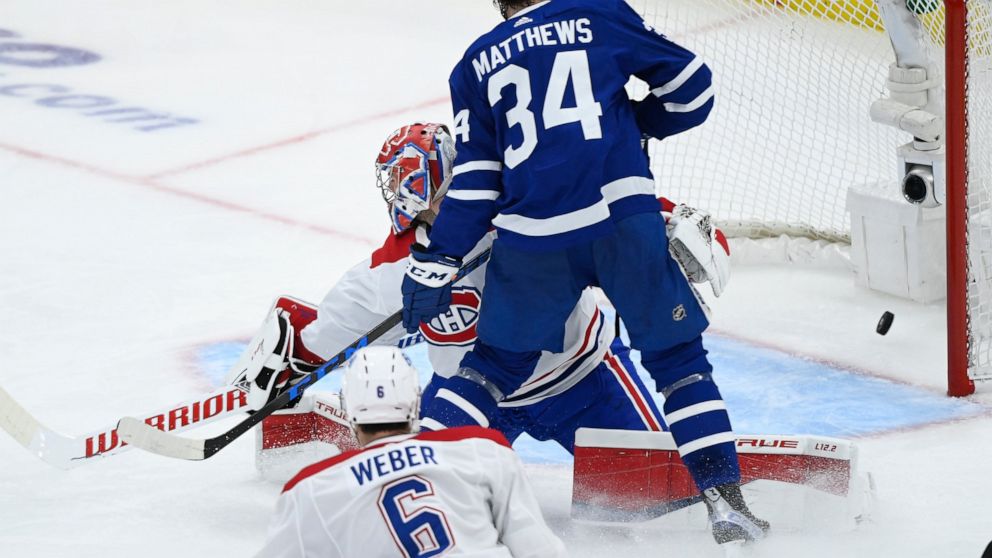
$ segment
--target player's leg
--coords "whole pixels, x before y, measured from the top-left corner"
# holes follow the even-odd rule
[[[453,377],[441,379],[438,383],[436,393],[429,403],[423,406],[422,428],[428,430],[468,425],[478,425],[486,427],[493,427],[499,413],[498,403],[504,399],[506,394],[512,393],[533,371],[541,352],[514,352],[497,349],[477,340],[473,348],[463,359],[457,373]]]
[[[574,308],[585,285],[575,279],[568,254],[564,251],[533,253],[514,250],[496,240],[487,270],[478,326],[478,339],[473,348],[463,359],[458,373],[444,381],[430,405],[425,407],[426,427],[478,424],[488,427],[497,411],[497,404],[518,388],[532,373],[543,350],[562,352],[566,320]]]
[[[624,420],[630,425],[623,429],[655,431],[667,431],[668,428],[650,390],[642,381],[630,356],[630,348],[618,337],[612,342],[603,364],[609,374],[608,390],[619,395],[613,397],[627,402],[617,414],[625,416]],[[581,424],[580,426],[599,428],[612,428],[608,426],[597,426],[593,424]]]
[[[600,242],[596,254],[600,284],[623,318],[633,346],[642,351],[642,363],[656,384],[656,389],[665,396],[664,411],[668,425],[689,469],[700,473],[694,478],[700,490],[740,480],[730,421],[716,385],[712,380],[712,367],[707,359],[701,336],[708,323],[686,280],[668,253],[664,221],[660,214],[643,213],[617,223],[617,234]]]
[[[532,425],[525,431],[537,440],[555,440],[570,453],[574,453],[575,432],[582,427],[592,428],[641,431],[659,431],[666,430],[662,417],[649,390],[638,377],[635,367],[629,358],[629,350],[619,339],[615,339],[609,351],[596,369],[567,391],[524,408],[530,416]]]
[[[657,213],[643,213],[617,223],[617,233],[597,243],[595,258],[600,284],[624,320],[633,346],[642,351],[642,363],[666,399],[663,406],[666,421],[679,448],[679,452],[700,491],[709,499],[711,494],[747,514],[757,528],[747,533],[747,538],[758,538],[768,524],[751,516],[739,495],[740,470],[729,415],[713,376],[701,335],[708,322],[687,281],[668,252],[668,242],[663,218]],[[719,539],[725,535],[716,518],[714,522],[714,534]]]
[[[526,422],[520,416],[519,410],[511,408],[507,409],[499,408],[490,422],[489,427],[501,432],[511,444],[526,430]],[[425,430],[438,430],[444,428],[443,424],[438,423],[429,417],[425,416],[424,410],[432,404],[440,388],[445,382],[445,378],[434,374],[428,384],[424,389],[421,396],[421,428]]]

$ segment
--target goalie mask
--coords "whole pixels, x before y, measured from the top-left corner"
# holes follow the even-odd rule
[[[341,396],[344,409],[352,425],[397,423],[407,423],[416,419],[419,413],[421,391],[417,373],[405,355],[397,347],[375,346],[361,349],[346,363],[342,381]]]
[[[451,178],[455,153],[454,142],[444,124],[416,123],[396,130],[384,143],[376,160],[377,184],[387,204],[393,230],[398,234],[410,228],[414,220],[420,212],[430,208],[433,201],[440,199],[446,191]]]

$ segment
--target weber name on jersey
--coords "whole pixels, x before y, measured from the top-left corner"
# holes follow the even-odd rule
[[[263,558],[317,556],[339,558],[394,556],[470,556],[478,558],[562,557],[566,555],[561,541],[551,533],[542,519],[537,501],[527,483],[520,461],[501,433],[478,427],[462,427],[441,431],[385,437],[361,450],[348,452],[307,467],[287,484],[277,506],[268,543],[258,556]]]
[[[301,337],[306,348],[325,359],[336,354],[358,337],[403,307],[400,291],[410,247],[413,242],[428,243],[424,228],[416,227],[398,235],[390,234],[383,246],[369,258],[351,268],[326,295],[320,304],[317,319],[302,330]],[[614,325],[605,320],[592,291],[586,290],[566,322],[562,353],[544,352],[530,378],[500,404],[504,407],[529,405],[566,391],[591,373],[602,361],[614,336]],[[463,279],[453,289],[451,310],[428,323],[421,324],[420,332],[429,345],[429,357],[435,373],[443,377],[450,377],[456,373],[464,356],[474,345],[487,268],[484,264]],[[491,247],[495,233],[488,233],[468,254],[473,257]],[[375,344],[396,344],[404,332],[397,326]],[[659,210],[655,199],[654,210]]]
[[[640,144],[641,132],[661,139],[703,123],[713,105],[710,70],[692,53],[656,33],[622,0],[554,0],[525,8],[475,42],[451,74],[450,86],[455,117],[453,131],[457,149],[454,177],[432,235],[431,253],[463,257],[493,225],[498,231],[500,241],[523,249],[556,249],[611,233],[614,222],[640,212],[657,211],[654,182]],[[633,74],[648,83],[652,93],[637,105],[628,99],[624,86]]]

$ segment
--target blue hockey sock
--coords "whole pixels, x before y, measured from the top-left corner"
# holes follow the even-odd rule
[[[673,388],[667,396],[663,406],[666,420],[685,464],[700,491],[727,483],[737,483],[740,479],[740,469],[730,419],[718,388],[708,373],[689,376],[667,388]]]
[[[488,428],[498,413],[498,402],[517,389],[532,373],[540,356],[540,351],[522,353],[507,351],[486,345],[478,340],[475,347],[463,358],[459,372],[438,385],[432,399],[423,412],[421,428],[427,430],[437,430],[441,428],[468,425],[480,425]],[[435,375],[435,380],[441,379]]]
[[[497,402],[489,391],[482,384],[460,376],[445,379],[439,386],[422,414],[421,425],[422,430],[436,430],[457,426],[476,425],[489,427],[497,412]]]
[[[663,392],[665,388],[694,373],[707,373],[714,370],[706,357],[707,353],[700,336],[693,340],[664,350],[642,350],[641,360],[642,364],[656,383],[656,391]]]

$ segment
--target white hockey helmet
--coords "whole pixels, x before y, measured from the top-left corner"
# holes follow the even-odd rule
[[[418,418],[421,392],[417,373],[406,356],[397,347],[376,346],[359,349],[345,365],[341,393],[344,409],[352,425],[396,423],[410,422]]]

